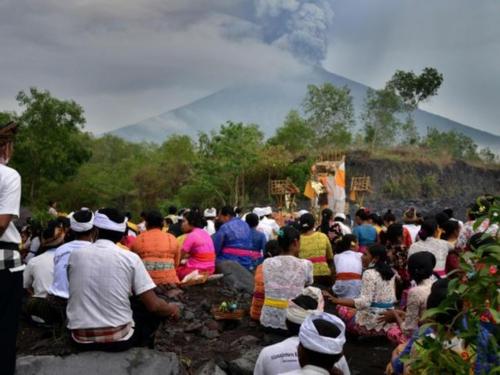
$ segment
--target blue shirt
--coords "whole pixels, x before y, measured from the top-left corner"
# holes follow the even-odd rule
[[[377,231],[372,225],[366,224],[355,226],[352,232],[357,237],[359,245],[363,246],[367,246],[371,245],[375,243],[377,239]]]
[[[224,248],[230,248],[246,250],[253,250],[252,235],[251,230],[247,223],[238,218],[234,218],[221,226],[219,230],[212,236],[217,257],[217,260],[229,260],[238,262],[244,267],[248,269],[253,269],[256,262],[248,257],[239,256],[231,254],[224,254]]]
[[[252,248],[250,249],[263,252],[265,248],[267,242],[266,235],[262,232],[261,232],[254,228],[251,229]]]

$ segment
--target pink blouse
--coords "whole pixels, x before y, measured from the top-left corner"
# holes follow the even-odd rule
[[[210,236],[205,230],[198,228],[194,228],[187,236],[182,246],[182,251],[190,255],[187,262],[187,267],[203,270],[213,268],[215,265],[215,251],[213,242]]]

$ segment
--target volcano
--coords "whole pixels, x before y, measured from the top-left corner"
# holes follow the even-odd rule
[[[267,136],[271,136],[282,123],[287,113],[292,109],[299,109],[306,94],[308,84],[318,85],[328,82],[338,86],[347,86],[351,91],[358,129],[362,126],[359,117],[363,109],[363,103],[368,86],[320,68],[314,68],[305,73],[294,77],[277,79],[266,82],[257,81],[253,84],[240,84],[225,88],[191,103],[110,132],[112,134],[133,142],[148,142],[161,143],[173,134],[185,134],[196,138],[200,132],[208,132],[217,128],[228,120],[238,122],[258,124]],[[500,136],[489,133],[423,110],[416,110],[413,115],[418,132],[422,135],[426,134],[427,128],[431,127],[443,131],[455,130],[471,138],[481,147],[488,147],[496,151],[500,151]]]

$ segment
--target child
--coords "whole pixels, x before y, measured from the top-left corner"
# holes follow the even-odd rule
[[[361,288],[362,262],[362,253],[358,251],[358,244],[356,236],[351,234],[346,234],[336,244],[334,261],[336,272],[336,281],[332,289],[334,294],[341,298],[356,298],[359,296]]]

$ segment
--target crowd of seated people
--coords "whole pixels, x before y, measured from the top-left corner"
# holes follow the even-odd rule
[[[36,324],[65,324],[75,346],[81,350],[119,351],[138,345],[152,345],[152,338],[162,319],[179,319],[179,309],[175,303],[168,303],[157,295],[163,286],[176,287],[192,273],[209,276],[215,273],[218,262],[237,262],[243,271],[252,273],[256,281],[249,315],[265,330],[283,337],[283,341],[262,351],[255,368],[255,374],[289,373],[293,374],[350,373],[342,349],[346,333],[362,336],[385,336],[403,352],[416,352],[410,346],[414,341],[424,313],[432,303],[432,292],[457,266],[457,257],[466,250],[481,228],[495,237],[499,228],[473,226],[473,213],[464,224],[453,218],[450,209],[425,218],[413,208],[405,210],[400,222],[390,210],[380,217],[364,208],[356,211],[354,223],[344,214],[324,209],[319,222],[309,211],[285,218],[274,216],[269,208],[257,208],[243,215],[231,207],[200,209],[196,207],[181,210],[171,207],[166,218],[158,211],[142,212],[140,224],[134,224],[119,210],[108,208],[93,211],[83,208],[67,216],[51,219],[41,231],[24,234],[24,286],[27,296],[23,311]],[[402,365],[395,353],[391,366],[393,373],[401,373]],[[325,314],[323,294],[336,315]],[[36,250],[31,245],[38,242]]]

